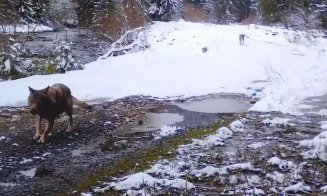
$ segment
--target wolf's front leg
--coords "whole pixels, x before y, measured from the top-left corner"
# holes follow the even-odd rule
[[[71,114],[69,117],[69,122],[68,127],[66,131],[66,132],[70,132],[71,131],[73,127],[73,122]]]
[[[36,139],[38,139],[41,135],[41,122],[42,118],[39,116],[37,117],[36,126],[36,130],[35,134],[33,138]]]
[[[53,129],[54,121],[55,120],[48,120],[48,124],[47,128],[41,136],[39,140],[38,141],[38,142],[43,143],[45,142],[45,139],[52,130]]]

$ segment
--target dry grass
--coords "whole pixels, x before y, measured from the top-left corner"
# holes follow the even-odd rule
[[[208,22],[210,21],[210,17],[208,12],[203,9],[202,8],[193,6],[193,4],[189,3],[184,3],[184,14],[183,16],[186,21],[195,22]]]

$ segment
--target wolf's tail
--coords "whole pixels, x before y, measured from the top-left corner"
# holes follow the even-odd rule
[[[92,106],[89,105],[84,102],[79,100],[73,96],[72,95],[73,104],[89,110],[92,110]]]

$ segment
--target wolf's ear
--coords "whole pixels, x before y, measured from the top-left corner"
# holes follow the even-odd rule
[[[35,90],[30,87],[28,87],[31,94],[35,92],[37,90]]]
[[[47,93],[49,89],[49,86],[44,89],[44,93]]]

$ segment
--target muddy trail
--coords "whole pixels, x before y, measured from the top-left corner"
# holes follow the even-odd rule
[[[53,135],[49,136],[44,144],[38,143],[33,138],[35,131],[35,123],[36,117],[31,115],[27,108],[1,108],[0,119],[0,133],[1,137],[0,146],[0,195],[69,195],[76,191],[81,191],[94,182],[88,182],[91,178],[106,168],[122,160],[128,160],[128,169],[133,168],[138,161],[140,156],[148,149],[159,147],[169,140],[169,137],[161,140],[153,140],[154,135],[148,132],[118,134],[124,127],[133,124],[142,124],[142,120],[138,120],[146,113],[170,113],[181,113],[184,119],[179,134],[188,129],[213,123],[218,120],[216,114],[205,114],[189,112],[167,102],[145,97],[129,97],[110,102],[93,105],[93,111],[88,111],[78,108],[74,108],[74,129],[70,132],[66,132],[68,121],[66,116],[62,115],[55,122]],[[127,171],[115,171],[116,175]]]
[[[53,134],[42,144],[33,139],[36,117],[31,115],[27,108],[0,108],[0,195],[82,195],[140,195],[144,194],[163,195],[258,195],[286,193],[293,194],[298,193],[306,195],[321,195],[327,180],[327,164],[318,156],[312,158],[309,146],[299,146],[300,141],[313,138],[322,131],[320,127],[323,117],[315,115],[291,116],[278,113],[263,113],[245,112],[251,100],[240,96],[232,95],[231,97],[225,96],[198,97],[193,99],[168,101],[155,99],[150,97],[134,96],[94,105],[92,112],[74,107],[74,129],[67,133],[68,118],[64,115],[56,120]],[[108,182],[118,182],[120,177],[146,172],[159,179],[167,178],[171,179],[182,178],[195,185],[178,189],[164,185],[147,185],[145,180],[142,186],[120,190],[108,186]],[[212,107],[222,104],[231,106],[224,108],[223,114]],[[304,152],[309,152],[310,157],[304,158]],[[228,137],[223,134],[226,130],[220,129],[227,129]],[[233,112],[225,113],[228,109]]]

